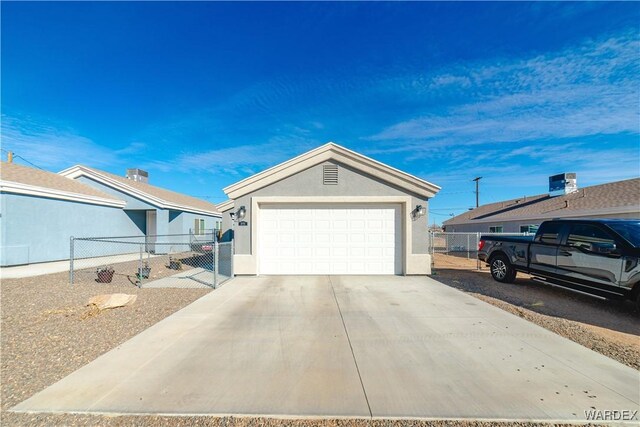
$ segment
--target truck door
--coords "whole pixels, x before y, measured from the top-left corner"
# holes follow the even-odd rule
[[[575,223],[570,225],[566,240],[559,248],[557,260],[558,272],[573,282],[606,290],[608,286],[617,287],[620,283],[624,260],[616,249],[616,240],[608,231],[592,224]]]
[[[559,222],[545,222],[540,226],[533,243],[531,243],[529,250],[529,268],[532,274],[538,273],[546,275],[552,275],[556,273],[556,260],[558,247],[561,237],[561,232],[563,228],[563,224]]]

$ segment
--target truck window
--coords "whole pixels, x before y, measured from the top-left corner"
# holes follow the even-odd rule
[[[607,233],[596,226],[585,224],[575,224],[571,226],[567,241],[567,245],[591,251],[595,248],[603,247],[604,246],[615,247],[615,240]]]
[[[628,221],[629,222],[613,223],[607,224],[612,228],[635,247],[640,247],[640,222],[636,222]]]
[[[562,228],[562,224],[558,222],[547,222],[542,224],[538,230],[536,241],[543,243],[550,243],[555,244],[559,243],[559,234]]]

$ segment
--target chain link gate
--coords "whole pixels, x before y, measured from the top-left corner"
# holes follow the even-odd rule
[[[527,236],[531,233],[482,233],[476,232],[472,233],[458,232],[438,232],[430,231],[428,235],[429,252],[432,254],[432,266],[435,266],[436,254],[442,254],[453,257],[462,258],[469,260],[476,260],[475,266],[478,270],[482,268],[482,263],[477,259],[478,247],[481,236],[486,235],[517,236]]]
[[[187,288],[208,287],[215,288],[233,276],[232,256],[233,252],[233,242],[223,243],[218,242],[214,233],[204,234],[188,234],[78,238],[70,238],[70,262],[69,283],[111,283],[124,285],[128,284],[148,288]]]

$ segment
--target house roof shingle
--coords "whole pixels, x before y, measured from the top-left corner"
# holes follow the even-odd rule
[[[523,218],[548,217],[552,216],[563,217],[586,214],[590,211],[596,212],[614,208],[628,209],[629,212],[640,212],[640,178],[631,179],[582,188],[573,193],[554,197],[544,194],[513,199],[484,205],[459,215],[444,222],[444,225],[454,225],[472,223],[482,221],[502,221],[515,220]]]
[[[90,198],[96,198],[123,204],[123,201],[90,186],[81,183],[74,180],[70,180],[57,174],[43,170],[7,162],[1,162],[0,169],[0,178],[3,183],[3,191],[18,192],[17,189],[7,190],[7,183],[15,183],[30,187],[52,190],[48,195],[50,197],[55,197],[56,193],[60,194],[84,196],[83,199]]]
[[[80,165],[77,165],[59,173],[63,176],[75,177],[76,174],[84,175],[90,178],[106,178],[107,181],[115,182],[118,190],[137,195],[148,196],[150,199],[158,201],[165,207],[177,207],[213,214],[220,215],[215,205],[204,200],[189,196],[152,185],[144,182],[136,181],[104,171]]]

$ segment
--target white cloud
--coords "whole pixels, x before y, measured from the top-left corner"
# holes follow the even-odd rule
[[[590,41],[576,48],[523,60],[501,61],[499,65],[481,64],[444,72],[429,79],[431,90],[450,90],[452,85],[458,90],[467,90],[471,101],[451,106],[443,111],[429,113],[397,123],[366,139],[374,141],[395,141],[390,150],[398,152],[397,141],[404,141],[406,152],[427,151],[434,147],[484,144],[488,142],[504,143],[546,139],[580,137],[605,134],[640,133],[640,115],[638,74],[640,75],[640,42],[634,33],[598,41]]]
[[[300,154],[321,144],[317,141],[293,135],[274,137],[262,144],[246,144],[210,150],[205,152],[183,153],[175,162],[178,167],[218,174],[228,174],[236,176],[248,176],[266,168],[273,166],[292,157]]]
[[[95,143],[90,139],[80,135],[72,129],[27,118],[19,118],[3,115],[1,128],[3,149],[10,150],[34,164],[40,167],[52,170],[62,169],[78,163],[84,163],[99,166],[112,164],[117,158],[113,151]]]

